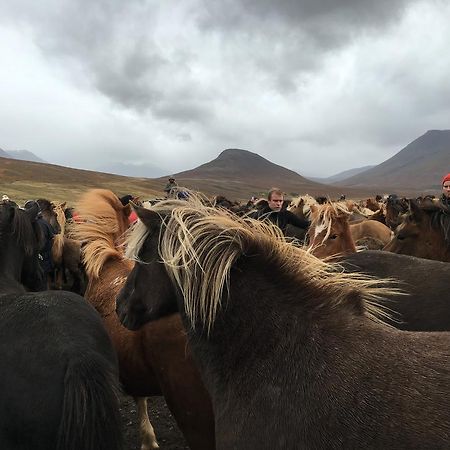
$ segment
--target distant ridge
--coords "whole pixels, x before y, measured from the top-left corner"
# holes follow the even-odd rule
[[[25,150],[13,150],[15,151],[8,150],[7,152],[10,156],[11,158],[21,160],[35,162],[40,162],[44,163],[47,162],[37,156],[33,153],[29,151]]]
[[[342,185],[355,188],[365,186],[386,186],[392,189],[421,191],[425,193],[434,193],[441,190],[440,182],[441,177],[450,171],[450,130],[429,130],[423,135],[413,141],[389,159],[362,174],[354,175],[338,183]]]
[[[342,180],[344,180],[358,174],[366,171],[374,167],[374,165],[367,165],[369,166],[360,167],[346,170],[338,173],[332,176],[324,178],[314,177],[307,177],[312,180],[320,183],[331,184],[337,183]]]
[[[6,151],[2,149],[0,149],[0,157],[9,158],[20,160],[35,162],[40,162],[44,163],[47,162],[43,160],[30,151],[24,150],[10,150]]]

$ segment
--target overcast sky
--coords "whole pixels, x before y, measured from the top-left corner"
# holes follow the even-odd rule
[[[191,168],[215,158],[225,148],[247,149],[304,175],[329,176],[346,169],[382,162],[429,129],[450,129],[450,0],[375,0],[167,0],[0,0],[0,149],[27,149],[49,162],[83,168],[95,168],[110,162],[153,163],[161,175]]]

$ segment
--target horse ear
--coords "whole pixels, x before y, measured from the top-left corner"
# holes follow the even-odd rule
[[[156,212],[149,209],[133,205],[133,208],[137,215],[140,220],[151,230],[159,229],[162,223],[162,219],[160,215]]]
[[[66,203],[66,201],[62,203],[59,205],[62,209],[65,209],[67,201]]]

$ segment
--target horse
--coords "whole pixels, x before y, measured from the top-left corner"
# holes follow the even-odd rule
[[[361,272],[382,279],[389,279],[396,280],[403,291],[407,296],[394,295],[389,297],[388,305],[391,314],[385,317],[386,322],[401,330],[416,331],[450,331],[450,302],[448,298],[448,280],[450,276],[450,264],[442,262],[382,251],[369,251],[344,255],[339,264],[348,272]]]
[[[275,227],[202,206],[198,203],[163,202],[150,209],[136,208],[140,222],[129,239],[129,256],[136,258],[137,262],[117,300],[117,312],[123,324],[133,330],[176,311],[180,312],[193,352],[213,402],[216,421],[216,440],[218,448],[248,449],[267,448],[447,448],[450,431],[449,333],[414,333],[397,330],[380,322],[378,304],[391,288],[381,281],[357,274],[345,273],[287,242]]]
[[[55,205],[47,199],[39,199],[35,201],[39,204],[40,213],[43,219],[51,225],[53,229],[55,234],[59,234],[61,230],[60,226],[58,222],[57,217],[55,210]]]
[[[422,258],[437,260],[446,262],[450,262],[450,208],[440,202],[434,202],[430,200],[426,200],[420,203],[410,199],[408,210],[403,217],[402,221],[395,230],[393,239],[383,249],[387,251],[414,256]]]
[[[79,240],[85,242],[82,254],[89,282],[84,296],[97,310],[101,315],[118,355],[121,382],[126,393],[137,398],[141,439],[143,443],[142,449],[158,448],[157,440],[147,414],[147,396],[164,395],[168,406],[191,448],[196,449],[214,449],[214,419],[210,400],[193,362],[179,315],[173,315],[155,323],[149,324],[138,332],[131,332],[121,325],[115,313],[115,299],[126,280],[135,263],[124,259],[123,239],[128,227],[128,217],[130,213],[130,205],[124,206],[110,190],[95,189],[85,193],[78,202],[77,209],[81,221],[74,226],[73,234]]]
[[[122,426],[119,412],[117,359],[108,336],[97,313],[83,298],[73,293],[52,291],[42,292],[26,292],[37,288],[42,282],[43,276],[38,257],[41,235],[40,227],[36,222],[38,206],[25,210],[2,204],[0,208],[0,353],[2,357],[0,374],[0,448],[12,450],[34,449],[38,450],[113,449],[122,449]]]
[[[62,289],[67,271],[71,278],[72,283],[68,290],[83,295],[85,290],[85,278],[81,260],[81,242],[69,237],[70,233],[67,233],[66,201],[55,206],[54,210],[56,214],[58,223],[60,227],[60,233],[54,236],[52,250],[52,258],[54,266],[54,285],[56,289]]]
[[[317,206],[311,206],[312,218],[311,226],[308,231],[309,243],[309,251],[317,257],[324,258],[356,252],[356,246],[364,246],[373,249],[381,249],[389,241],[391,232],[388,228],[379,222],[375,221],[366,220],[356,223],[349,223],[349,218],[352,213],[347,208],[342,202],[338,202]]]
[[[400,200],[396,194],[391,194],[386,198],[385,211],[385,223],[393,232],[397,227],[401,223],[403,214],[408,211],[408,201],[404,198],[400,198]]]

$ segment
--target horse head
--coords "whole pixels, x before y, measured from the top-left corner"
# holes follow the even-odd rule
[[[446,208],[430,200],[425,200],[420,203],[415,200],[408,201],[408,209],[406,213],[401,216],[402,220],[395,230],[393,239],[384,248],[386,251],[429,259],[445,261],[450,261],[450,217]]]
[[[119,294],[116,303],[116,311],[123,325],[132,330],[136,330],[147,322],[177,311],[176,296],[172,289],[170,280],[159,255],[159,239],[163,219],[161,215],[149,209],[135,206],[135,210],[140,220],[136,225],[132,235],[128,241],[127,255],[136,261],[133,269],[129,275],[125,285]],[[141,283],[145,278],[152,287],[149,291],[147,283]]]
[[[351,234],[348,220],[351,213],[347,209],[343,204],[337,203],[330,203],[318,206],[311,205],[312,222],[308,232],[309,244],[309,251],[317,257],[322,258],[330,257],[342,254],[356,252],[356,248]]]
[[[51,225],[55,234],[59,234],[61,232],[61,228],[58,219],[54,204],[48,200],[44,199],[38,199],[37,202],[39,206],[41,215],[44,220]]]

